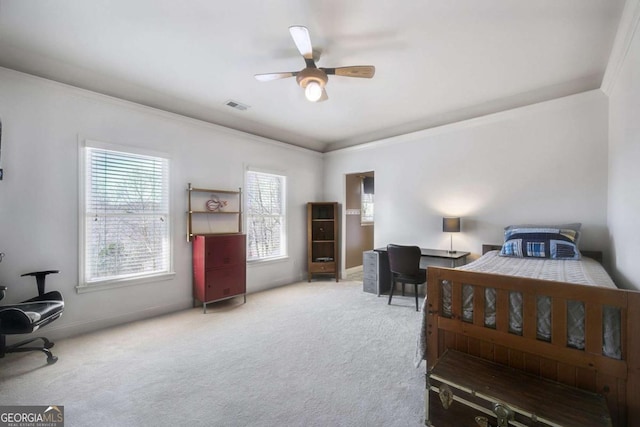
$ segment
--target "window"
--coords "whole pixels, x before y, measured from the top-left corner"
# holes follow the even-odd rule
[[[286,176],[250,170],[247,172],[245,190],[247,201],[247,259],[251,261],[282,257],[286,256],[286,205],[285,201],[286,189]]]
[[[372,177],[366,177],[362,180],[361,193],[361,224],[365,225],[374,223],[374,182]]]
[[[83,206],[84,210],[83,245],[83,268],[80,287],[152,276],[170,273],[171,267],[168,174],[169,163],[167,158],[144,155],[104,148],[97,142],[94,146],[86,146],[84,161],[84,191]]]

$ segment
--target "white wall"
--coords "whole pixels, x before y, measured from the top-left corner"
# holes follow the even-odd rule
[[[640,221],[637,216],[640,211],[640,32],[635,30],[639,24],[640,6],[638,1],[628,1],[627,8],[631,21],[618,36],[623,47],[621,57],[610,65],[614,81],[608,86],[609,98],[609,179],[608,224],[610,229],[613,271],[614,278],[619,286],[640,290],[640,264],[638,260],[640,253]],[[634,36],[626,38],[628,34]]]
[[[582,248],[608,250],[608,237],[606,217],[607,189],[607,97],[597,90],[471,120],[329,153],[325,157],[325,199],[344,202],[344,174],[375,170],[375,247],[381,247],[389,243],[416,244],[424,247],[448,249],[450,236],[442,232],[442,216],[462,216],[462,232],[454,235],[454,249],[469,251],[478,256],[482,243],[502,243],[504,226],[515,223],[583,222]]]
[[[184,308],[191,306],[191,246],[186,241],[187,182],[199,187],[233,189],[243,186],[244,169],[247,165],[283,171],[288,175],[289,241],[289,260],[271,263],[251,264],[248,268],[248,293],[301,280],[306,269],[305,202],[320,199],[322,191],[322,156],[317,153],[137,105],[0,68],[0,119],[3,131],[1,164],[6,176],[0,183],[0,252],[6,252],[6,257],[0,265],[0,283],[10,286],[10,292],[3,302],[13,302],[33,296],[36,290],[33,278],[19,278],[21,273],[43,269],[60,269],[62,273],[48,277],[48,289],[62,290],[67,304],[63,318],[46,329],[49,336],[66,336],[109,325]],[[75,288],[78,282],[78,155],[78,137],[166,152],[170,155],[175,279],[97,292],[77,294]]]

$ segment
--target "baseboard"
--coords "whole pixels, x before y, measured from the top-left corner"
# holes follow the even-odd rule
[[[58,326],[59,321],[54,322],[31,336],[45,336],[54,341],[96,331],[107,328],[163,315],[191,308],[193,304],[192,298],[188,300],[162,306],[158,306],[135,312],[125,313],[110,317],[89,321],[66,323],[62,323]],[[11,342],[20,341],[25,339],[25,335],[12,336]]]

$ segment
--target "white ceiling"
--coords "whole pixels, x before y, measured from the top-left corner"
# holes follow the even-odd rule
[[[322,1],[280,0],[181,0],[0,0],[0,66],[6,67],[258,135],[324,152],[482,115],[600,87],[625,0],[326,0]],[[329,101],[310,104],[293,78],[258,83],[253,74],[301,70],[305,65],[287,30],[290,25],[307,25],[314,46],[321,54],[318,66],[374,65],[377,73],[372,80],[330,76],[327,88]],[[223,104],[229,99],[251,106],[247,111],[237,111]]]

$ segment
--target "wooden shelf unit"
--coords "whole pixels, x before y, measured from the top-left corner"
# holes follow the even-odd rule
[[[187,241],[192,241],[194,235],[215,234],[242,233],[242,189],[234,190],[224,190],[193,187],[190,182],[187,189],[188,193],[187,226]],[[229,229],[216,232],[207,231],[199,232],[198,227],[194,225],[194,217],[199,216],[212,216],[210,217],[222,216],[227,217],[233,215],[237,216],[237,226],[234,231]],[[218,196],[220,200],[233,203],[234,208],[227,209],[223,208],[214,211],[207,209],[206,192],[213,196]]]
[[[235,191],[201,188],[195,188],[189,182],[188,187],[187,234],[187,240],[193,244],[193,289],[194,307],[197,302],[201,303],[206,314],[207,304],[243,295],[246,303],[246,235],[242,233],[242,190]],[[209,229],[205,232],[194,223],[194,217],[200,216],[219,219],[213,225],[221,228],[212,230],[212,224],[207,220]],[[237,216],[237,225],[235,220],[228,221],[228,216]],[[223,202],[224,206],[218,208],[219,202]],[[207,193],[211,195],[208,199]]]
[[[309,202],[307,205],[307,229],[308,251],[308,280],[310,282],[313,274],[330,274],[335,276],[336,282],[339,281],[339,260],[338,255],[339,251],[338,202]]]

